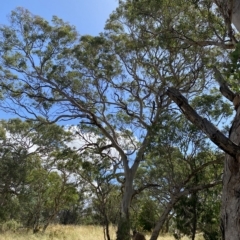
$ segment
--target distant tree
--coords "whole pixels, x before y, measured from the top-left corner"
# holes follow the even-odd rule
[[[59,219],[59,223],[65,225],[69,225],[74,224],[72,225],[82,224],[86,224],[84,221],[85,214],[87,214],[89,217],[89,213],[86,213],[86,205],[85,207],[86,198],[88,198],[84,195],[85,191],[84,187],[83,187],[78,184],[76,185],[78,197],[78,201],[68,205],[70,206],[66,207],[58,213],[57,218]]]
[[[203,201],[202,207],[202,211],[200,217],[200,221],[199,227],[200,231],[204,233],[204,238],[207,240],[216,240],[221,238],[221,230],[219,226],[220,221],[219,216],[220,216],[221,198],[221,193],[222,189],[220,185],[219,187],[218,187],[214,189],[210,189],[206,191],[204,191],[201,197],[202,203]]]
[[[1,156],[0,161],[0,172],[1,176],[0,181],[0,203],[1,207],[0,214],[1,221],[12,219],[16,219],[19,207],[17,196],[21,192],[23,187],[26,180],[27,172],[35,167],[35,161],[33,155],[30,151],[32,145],[26,137],[28,133],[30,125],[21,121],[17,119],[7,121],[1,121],[0,125],[1,137],[0,135],[1,143],[0,152]]]
[[[70,206],[78,200],[78,195],[76,189],[74,185],[68,182],[69,180],[65,173],[60,174],[56,172],[48,171],[40,166],[30,172],[27,178],[25,188],[26,188],[22,196],[21,202],[24,209],[24,213],[22,221],[24,222],[26,226],[33,228],[33,233],[38,232],[41,226],[43,233],[48,226],[54,219],[59,212],[63,209]]]
[[[202,205],[198,200],[198,195],[197,193],[193,193],[188,196],[183,196],[180,200],[177,205],[174,209],[176,214],[175,221],[176,219],[176,227],[183,235],[187,235],[191,237],[192,240],[194,240],[196,235],[197,229],[197,225],[198,217],[199,217]]]
[[[33,227],[34,232],[38,229],[40,221],[44,220],[43,227],[44,231],[49,223],[63,207],[67,206],[77,199],[75,185],[69,183],[69,178],[71,174],[58,164],[59,159],[58,157],[69,148],[65,143],[71,139],[71,133],[64,131],[64,129],[54,124],[50,126],[44,125],[41,122],[23,121],[19,119],[11,119],[7,121],[1,120],[1,146],[0,150],[1,154],[0,165],[1,178],[0,183],[1,207],[1,220],[4,221],[11,219],[19,220],[25,225]]]

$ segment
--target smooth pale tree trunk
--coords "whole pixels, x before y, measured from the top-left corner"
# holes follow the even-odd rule
[[[152,131],[148,131],[148,132],[138,152],[134,162],[131,168],[129,167],[128,162],[127,156],[122,151],[122,160],[124,168],[124,172],[125,180],[123,187],[123,196],[121,204],[121,212],[120,219],[118,223],[117,238],[117,240],[130,240],[131,238],[130,232],[131,226],[129,212],[130,207],[133,195],[134,195],[133,181],[139,165],[140,163],[143,159],[143,157],[145,150],[149,143],[152,135]]]

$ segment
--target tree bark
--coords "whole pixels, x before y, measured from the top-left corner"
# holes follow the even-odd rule
[[[207,135],[213,143],[214,143],[221,149],[225,152],[229,154],[230,156],[235,157],[240,154],[240,147],[223,134],[220,130],[205,118],[203,118],[189,105],[187,100],[177,89],[173,88],[169,88],[167,91],[168,96],[177,104],[182,111],[186,118]]]
[[[237,30],[240,32],[240,0],[214,0],[224,18],[227,25],[233,23]]]
[[[120,219],[118,223],[117,238],[117,240],[129,240],[130,238],[130,232],[131,226],[130,221],[129,212],[131,201],[133,194],[134,190],[133,189],[133,179],[135,175],[135,174],[132,173],[132,169],[129,169],[125,170],[125,178],[124,187],[123,196],[121,204],[121,212]]]
[[[240,239],[240,215],[239,211],[240,203],[239,205],[240,191],[240,159],[240,155],[236,154],[235,156],[231,156],[226,153],[226,157],[224,165],[224,173],[222,198],[221,219],[221,223],[222,239]],[[234,143],[239,146],[240,140],[240,130],[239,126],[240,122],[240,98],[238,94],[235,94],[231,91],[218,70],[215,67],[215,76],[220,86],[220,90],[223,96],[224,96],[233,103],[236,113],[232,126],[229,133],[229,139]]]
[[[231,128],[229,134],[229,139],[225,136],[218,130],[216,130],[216,127],[205,119],[201,118],[191,107],[188,103],[186,99],[182,96],[180,92],[175,89],[168,89],[168,95],[179,107],[188,120],[192,122],[196,126],[207,134],[210,139],[220,148],[226,152],[226,156],[224,165],[223,182],[222,202],[221,213],[221,222],[222,240],[240,240],[240,153],[240,107],[240,99],[237,94],[232,100],[236,111],[236,114]],[[220,85],[223,89],[220,89],[222,93],[227,89]]]
[[[224,166],[224,171],[223,188],[222,199],[221,218],[221,222],[222,240],[229,240],[227,239],[235,240],[240,239],[240,156],[233,157],[227,154],[226,153],[226,158]],[[229,137],[231,141],[238,145],[239,145],[240,141],[240,107],[238,107],[232,127],[230,133]]]
[[[162,228],[169,214],[174,206],[178,201],[179,200],[178,198],[174,198],[171,202],[169,202],[165,208],[164,212],[162,213],[160,218],[159,219],[152,232],[152,234],[150,240],[157,240],[157,239]]]
[[[240,0],[235,0],[233,6],[232,18],[232,22],[238,31],[240,32]]]

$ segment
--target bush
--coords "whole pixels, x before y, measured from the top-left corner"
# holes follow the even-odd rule
[[[140,211],[138,218],[138,224],[141,229],[145,231],[151,231],[151,229],[153,229],[157,220],[156,210],[157,208],[156,204],[153,201],[149,200],[144,203],[141,210]]]
[[[18,223],[18,222],[14,220],[10,220],[6,222],[5,222],[1,224],[0,223],[0,228],[2,232],[11,231],[15,231],[22,225]]]

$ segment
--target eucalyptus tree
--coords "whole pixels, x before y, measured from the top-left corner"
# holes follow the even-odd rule
[[[104,141],[89,141],[88,148],[94,148],[100,156],[104,151],[115,149],[119,157],[112,159],[113,166],[112,170],[115,175],[116,169],[121,165],[123,169],[123,194],[121,206],[121,216],[118,226],[117,240],[129,239],[130,224],[129,219],[129,208],[134,192],[134,178],[139,165],[144,159],[144,153],[153,139],[155,132],[154,126],[164,127],[162,123],[164,113],[173,109],[170,103],[167,90],[169,86],[176,87],[189,96],[204,91],[210,82],[211,71],[203,65],[210,62],[222,53],[214,48],[202,48],[211,44],[225,47],[225,42],[215,41],[215,34],[221,35],[225,30],[225,25],[211,11],[211,6],[205,9],[195,8],[195,4],[190,5],[188,1],[182,0],[177,4],[166,1],[132,1],[120,2],[119,8],[112,14],[106,24],[105,32],[96,37],[88,36],[79,36],[75,28],[54,16],[51,24],[38,16],[34,16],[26,10],[20,8],[12,12],[9,26],[1,26],[0,33],[0,63],[0,83],[4,99],[1,103],[2,109],[12,112],[26,118],[38,120],[45,119],[43,123],[51,123],[76,119],[83,133],[93,133]],[[208,19],[215,19],[210,24]],[[197,24],[200,29],[194,29]]]

